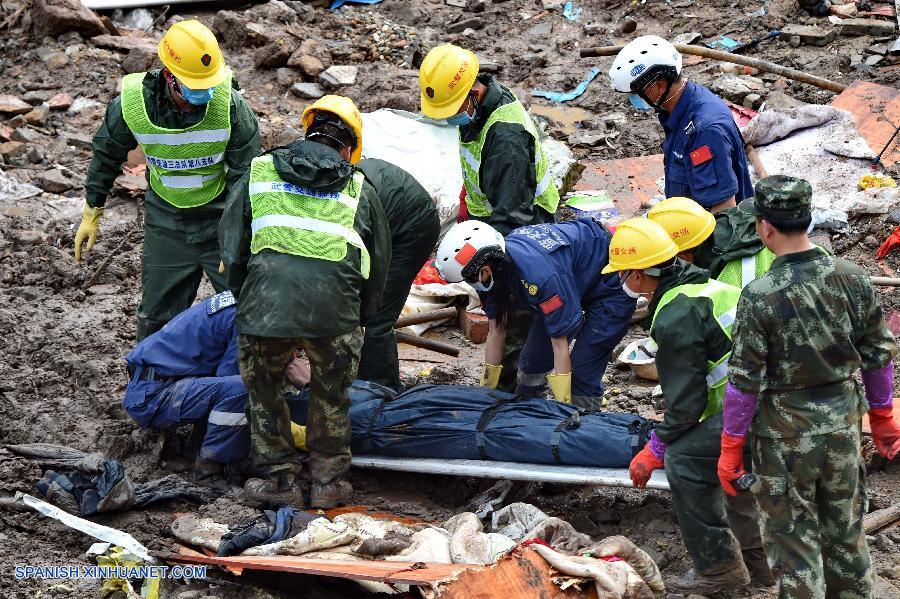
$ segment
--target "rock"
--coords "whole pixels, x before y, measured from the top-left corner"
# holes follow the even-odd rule
[[[25,127],[19,127],[14,130],[12,137],[14,141],[19,141],[25,143],[39,143],[42,138],[40,134],[32,129]]]
[[[630,17],[625,17],[619,26],[620,32],[624,34],[629,34],[634,32],[637,28],[637,21]]]
[[[335,88],[346,85],[352,85],[355,83],[358,71],[358,67],[349,65],[333,65],[320,74],[320,80],[326,87]]]
[[[7,159],[14,158],[21,156],[25,153],[26,147],[24,143],[19,141],[7,141],[9,142],[0,143],[0,154]]]
[[[466,8],[467,4],[467,0],[444,0],[444,3],[449,6],[460,8]]]
[[[876,54],[870,56],[865,59],[864,64],[871,66],[875,66],[884,60],[884,56]]]
[[[606,32],[606,25],[599,23],[588,23],[583,26],[584,35],[589,36],[600,35]]]
[[[29,112],[32,108],[30,104],[16,96],[8,95],[0,95],[0,113],[11,114],[24,114]]]
[[[42,189],[48,192],[60,194],[71,189],[73,185],[58,169],[50,169],[38,175],[36,182]]]
[[[481,72],[495,74],[499,72],[501,68],[499,64],[493,61],[486,59],[481,59],[479,56],[479,71]]]
[[[101,103],[91,99],[83,97],[79,97],[72,102],[67,111],[70,114],[76,114],[85,110],[86,110],[101,106]]]
[[[321,61],[317,57],[307,54],[302,54],[298,55],[299,50],[293,54],[288,61],[288,66],[297,69],[310,78],[314,78],[324,71],[325,67]]]
[[[887,222],[891,224],[900,225],[900,207],[890,212],[886,218]]]
[[[749,108],[754,109],[758,108],[761,104],[763,99],[762,95],[756,93],[752,93],[747,95],[744,99],[742,103],[743,106]]]
[[[157,50],[157,42],[149,38],[141,37],[107,35],[105,34],[92,38],[92,43],[97,47],[126,52],[130,52],[136,48],[143,48],[155,54]]]
[[[487,0],[470,0],[467,2],[466,9],[469,11],[475,13],[481,13],[485,11],[487,7]]]
[[[805,103],[780,91],[770,91],[767,96],[765,102],[766,109],[776,110],[779,109],[795,107],[804,105]]]
[[[69,65],[70,61],[68,57],[63,53],[55,52],[47,59],[46,63],[47,67],[51,70],[59,70],[64,68]]]
[[[579,130],[569,135],[567,139],[569,145],[574,146],[586,146],[590,147],[598,145],[604,140],[606,136],[595,131],[585,130]]]
[[[884,55],[888,54],[888,48],[887,44],[881,43],[883,44],[879,44],[873,45],[866,49],[867,52],[874,54]]]
[[[531,53],[518,55],[513,58],[513,62],[515,65],[528,67],[530,69],[536,69],[545,67],[548,63],[548,59],[545,54]]]
[[[801,43],[801,37],[798,35],[792,35],[787,38],[788,42],[791,47],[796,48],[800,47]]]
[[[837,37],[837,31],[835,28],[825,29],[815,26],[790,24],[781,28],[779,35],[779,39],[790,41],[793,36],[799,36],[801,43],[816,46],[824,46],[832,42]]]
[[[273,68],[285,65],[295,49],[285,39],[280,39],[254,51],[254,63],[257,68]]]
[[[900,580],[900,565],[896,565],[892,567],[888,567],[881,569],[879,573],[884,577],[893,580]]]
[[[43,162],[46,158],[45,153],[42,147],[38,146],[32,146],[28,152],[28,160],[33,164],[39,164]]]
[[[318,83],[303,82],[293,83],[290,90],[293,94],[304,99],[318,99],[325,95],[325,92]]]
[[[878,240],[872,235],[867,235],[863,240],[864,245],[870,248],[877,248],[880,244]]]
[[[72,106],[74,100],[71,95],[64,93],[58,93],[50,98],[47,102],[48,107],[52,110],[65,110]]]
[[[149,71],[153,68],[157,60],[157,53],[155,49],[149,49],[145,47],[134,47],[122,61],[121,65],[126,74]]]
[[[88,38],[104,33],[106,29],[98,16],[92,11],[84,6],[80,0],[35,0],[31,12],[34,32],[38,40],[46,36],[56,37],[67,32],[76,31]]]
[[[465,19],[447,25],[445,29],[448,33],[459,33],[467,29],[479,30],[485,26],[485,21],[480,17],[473,17]]]
[[[527,38],[533,40],[544,40],[552,34],[553,26],[551,22],[546,21],[537,25],[526,32]]]
[[[236,12],[223,10],[217,13],[213,22],[212,29],[218,39],[232,47],[252,46],[257,47],[264,46],[274,41],[275,37],[264,25],[256,23],[249,23],[244,15]]]
[[[561,9],[565,6],[566,0],[542,0],[542,8],[545,10],[554,10]]]
[[[61,134],[63,141],[68,145],[84,149],[92,149],[92,136],[85,134],[67,131],[63,131]]]
[[[890,37],[894,35],[896,26],[895,21],[887,21],[876,19],[852,18],[854,19],[844,19],[840,21],[841,34],[848,36],[861,36],[866,35],[874,37]]]
[[[714,79],[711,89],[716,93],[736,103],[741,103],[748,94],[762,92],[765,88],[763,81],[758,78],[750,76],[738,76],[726,74]]]
[[[50,111],[49,107],[45,105],[41,105],[33,108],[30,112],[25,115],[25,119],[27,123],[37,126],[44,126],[49,117]]]
[[[294,83],[295,79],[295,73],[292,69],[285,67],[280,68],[276,69],[276,79],[279,84],[284,87],[290,87]]]
[[[302,54],[313,56],[318,59],[326,69],[332,65],[331,53],[329,52],[328,48],[317,40],[311,38],[303,41],[297,51],[302,55]]]
[[[33,90],[25,93],[22,99],[32,105],[38,105],[46,103],[53,97],[53,92],[49,90]]]

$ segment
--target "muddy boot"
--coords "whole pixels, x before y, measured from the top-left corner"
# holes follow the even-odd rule
[[[748,559],[745,557],[744,562],[749,572],[751,580],[751,584],[761,587],[767,587],[775,585],[776,580],[771,570],[765,557]]]
[[[311,507],[321,509],[329,509],[346,504],[352,496],[353,492],[353,487],[348,481],[337,481],[335,482],[323,485],[316,483],[312,484],[310,496],[311,500]]]
[[[197,485],[212,489],[227,492],[230,488],[224,464],[204,459],[199,457],[195,460],[194,473],[194,478]]]
[[[686,595],[696,594],[703,595],[725,591],[732,591],[748,585],[750,581],[750,576],[742,559],[731,563],[719,565],[705,573],[698,573],[692,569],[678,577],[666,581],[666,591]]]
[[[278,507],[286,505],[290,505],[301,510],[304,505],[304,497],[298,478],[294,472],[288,471],[282,471],[270,475],[267,479],[255,478],[248,478],[244,485],[245,496],[248,501],[263,506]]]

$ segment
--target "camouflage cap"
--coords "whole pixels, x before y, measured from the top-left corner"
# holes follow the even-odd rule
[[[776,175],[763,178],[756,184],[754,200],[741,202],[740,208],[745,211],[778,222],[801,220],[805,219],[811,215],[811,207],[812,189],[809,182],[803,179],[782,175]]]

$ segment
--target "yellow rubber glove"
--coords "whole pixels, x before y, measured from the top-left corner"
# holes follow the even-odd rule
[[[299,425],[291,421],[291,432],[295,448],[301,451],[307,452],[306,442],[307,438],[306,431],[306,426]]]
[[[572,376],[570,372],[565,374],[548,374],[547,377],[548,384],[555,399],[560,402],[570,404],[572,400],[571,388],[572,386]]]
[[[221,274],[222,274],[226,271],[225,270],[224,262],[220,260],[220,263],[218,268],[218,272]]]
[[[87,241],[87,246],[84,251],[90,251],[94,245],[99,231],[100,220],[104,209],[100,207],[96,208],[91,207],[85,203],[83,211],[83,219],[77,230],[75,238],[75,257],[76,261],[81,261],[81,247],[83,242]]]
[[[492,389],[496,389],[498,384],[502,369],[501,365],[482,364],[481,387],[487,387]]]

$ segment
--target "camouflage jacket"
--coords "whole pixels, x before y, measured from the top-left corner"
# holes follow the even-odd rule
[[[739,301],[733,338],[734,346],[729,369],[729,381],[740,390],[758,394],[760,399],[751,431],[758,436],[780,438],[824,434],[858,423],[867,408],[865,398],[853,376],[858,369],[876,369],[884,366],[898,353],[895,340],[887,328],[870,280],[864,271],[855,264],[829,255],[819,247],[778,257],[769,272],[746,286]]]

